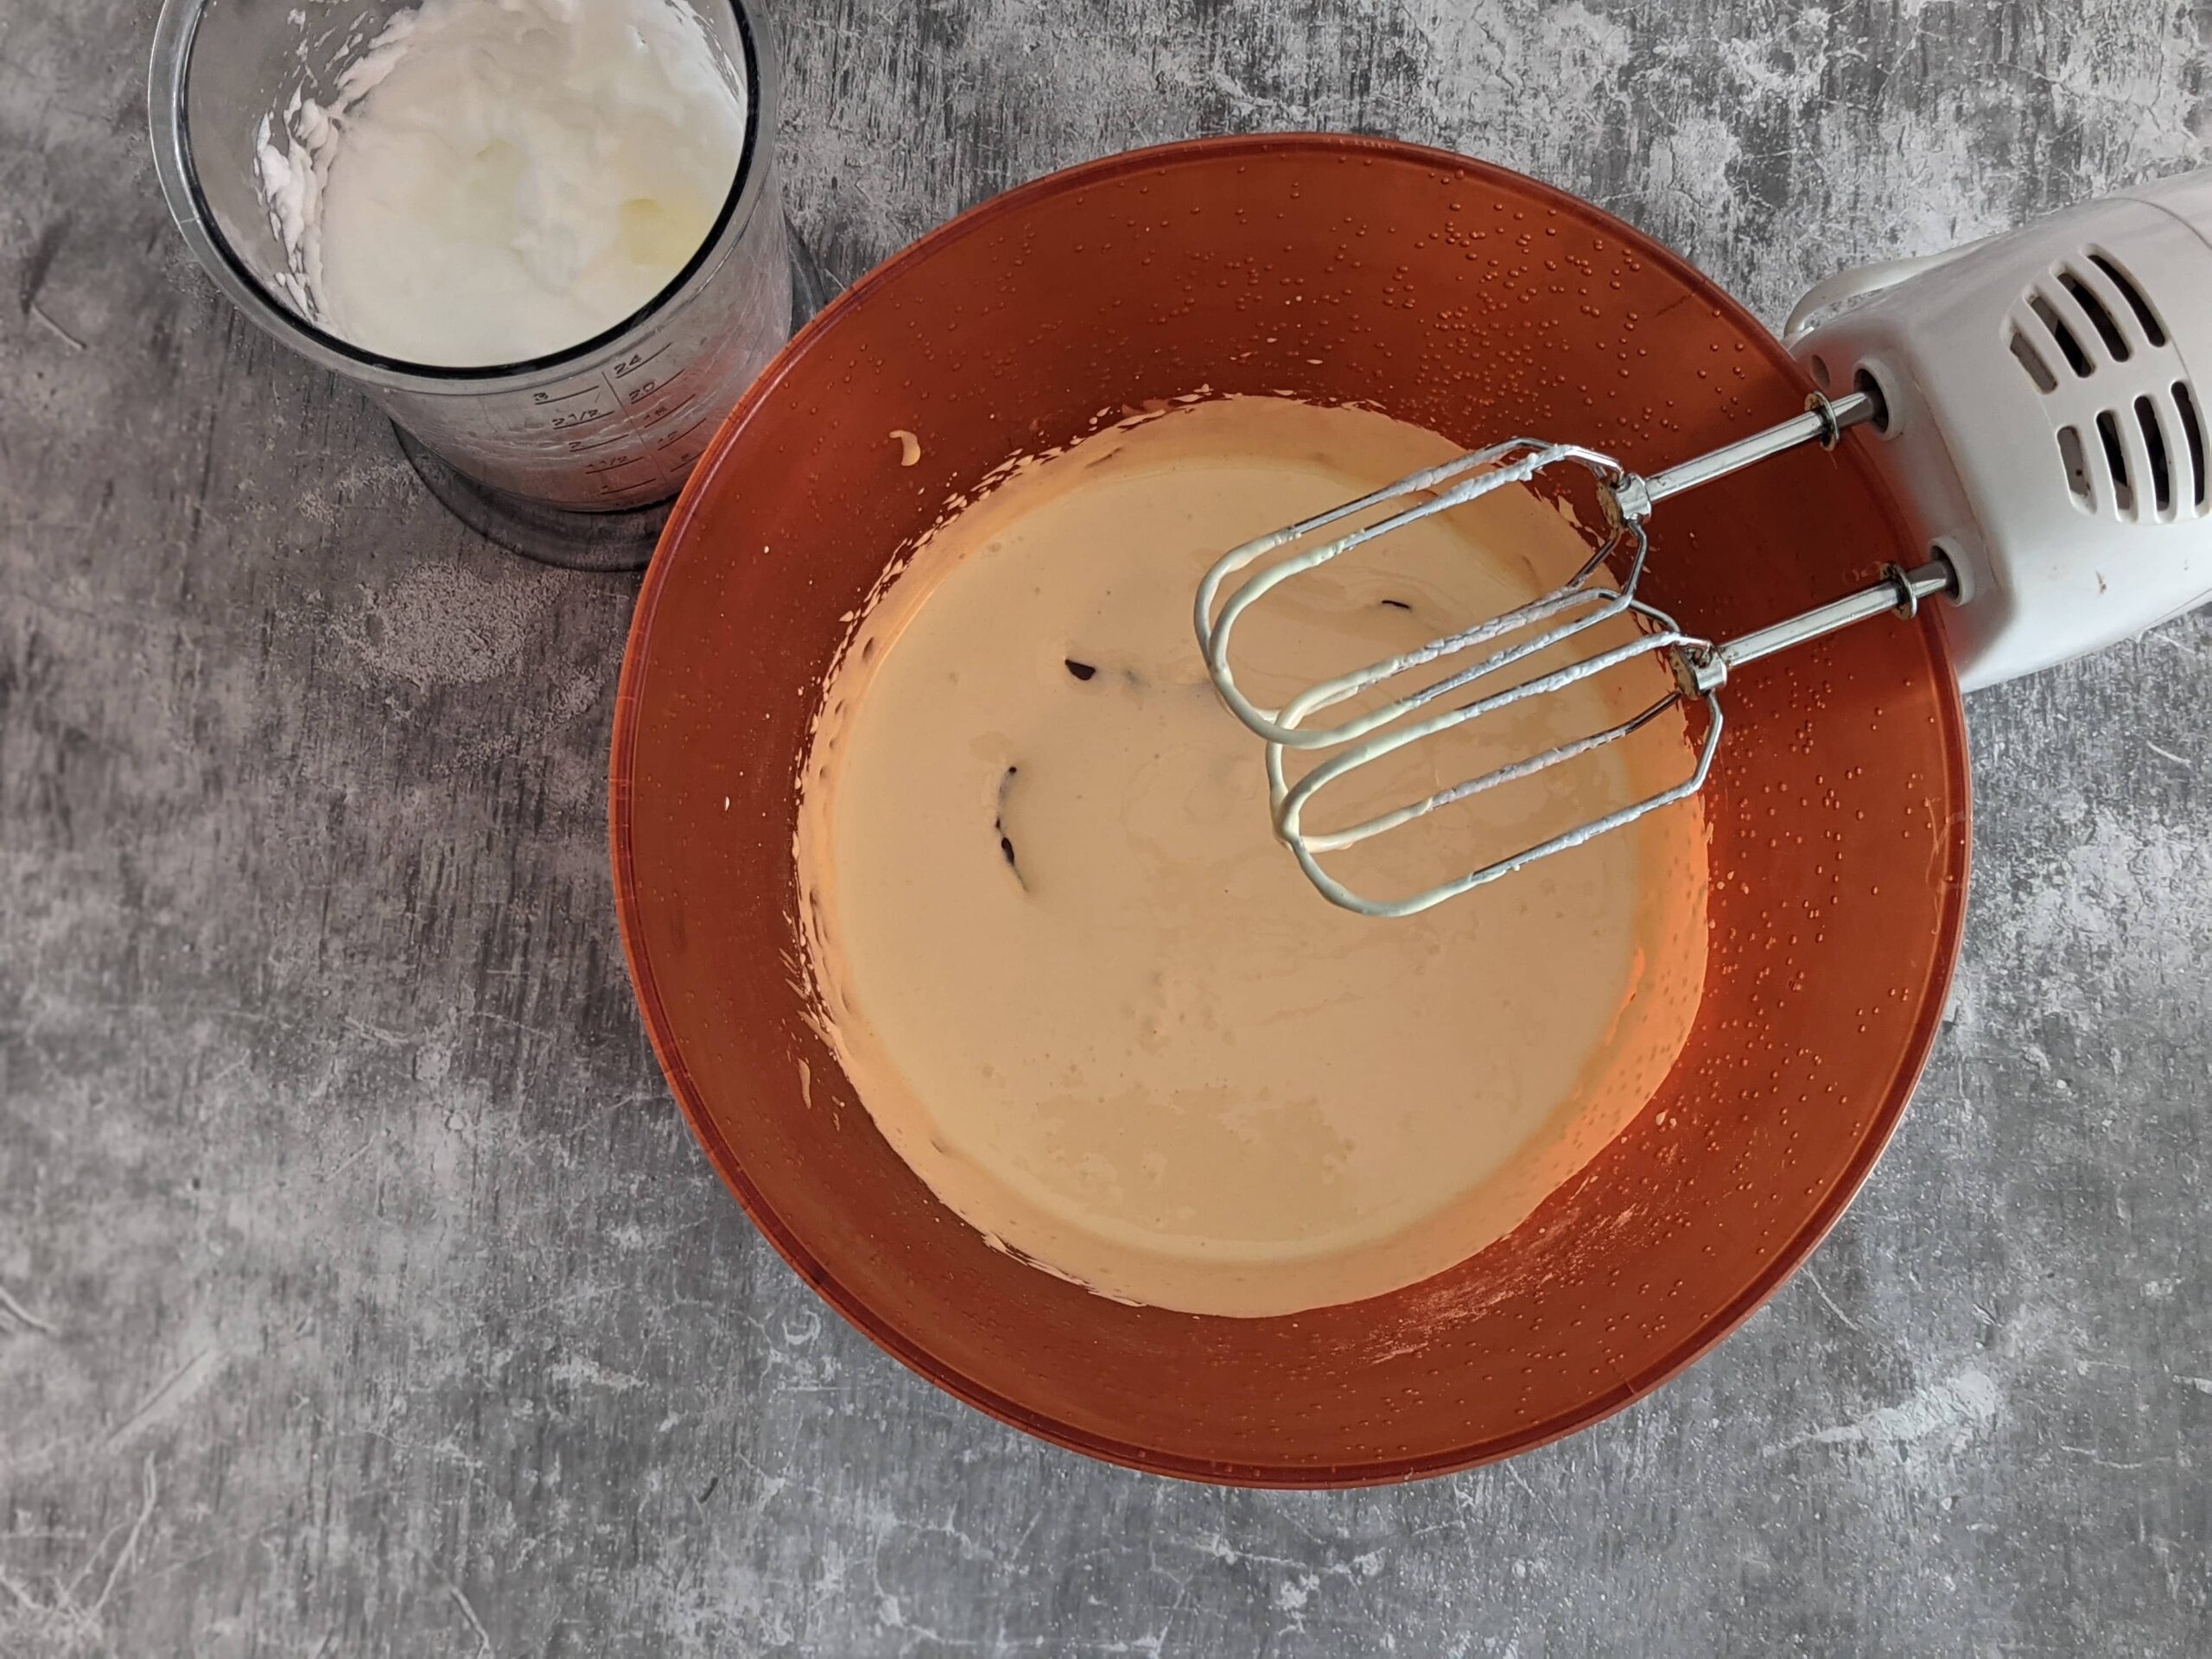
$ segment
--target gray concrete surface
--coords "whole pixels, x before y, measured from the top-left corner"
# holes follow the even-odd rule
[[[601,842],[601,759],[631,582],[535,569],[476,542],[427,499],[364,401],[252,334],[185,262],[151,180],[141,99],[152,0],[11,0],[0,12],[0,1638],[6,1655],[1484,1654],[2203,1653],[2212,1643],[2212,1267],[2205,1248],[2212,1060],[2212,620],[2183,619],[2137,645],[1974,700],[1979,872],[1955,1017],[1897,1143],[1841,1230],[1768,1309],[1694,1372],[1631,1412],[1551,1450],[1465,1478],[1344,1497],[1210,1491],[1100,1468],[1019,1438],[929,1390],[828,1315],[751,1232],[680,1126],[638,1032],[617,951]],[[1065,161],[1198,130],[1306,124],[1389,130],[1497,158],[1592,197],[1678,246],[1774,319],[1797,287],[1844,260],[1939,246],[2113,185],[2212,158],[2212,10],[2201,0],[1535,4],[793,0],[784,142],[797,220],[849,273],[972,200]]]

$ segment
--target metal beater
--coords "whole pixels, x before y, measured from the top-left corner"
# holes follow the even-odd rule
[[[1810,441],[1831,448],[1845,429],[1879,414],[1879,395],[1870,388],[1833,400],[1815,394],[1803,415],[1647,479],[1596,450],[1522,438],[1469,454],[1230,550],[1211,567],[1198,590],[1194,621],[1211,676],[1229,709],[1264,740],[1274,827],[1318,889],[1339,906],[1377,918],[1409,916],[1694,794],[1707,777],[1723,725],[1718,694],[1734,669],[1888,610],[1910,616],[1924,596],[1955,591],[1954,571],[1941,557],[1909,572],[1889,565],[1880,582],[1837,601],[1726,643],[1701,639],[1636,595],[1649,545],[1643,525],[1656,503]],[[1560,466],[1580,466],[1593,478],[1610,531],[1569,580],[1529,604],[1309,688],[1277,709],[1256,707],[1237,686],[1230,657],[1237,621],[1274,588],[1391,531]],[[1688,775],[1672,786],[1402,900],[1374,900],[1353,893],[1319,866],[1319,855],[1348,848],[1452,804],[1592,753],[1689,701],[1702,701],[1708,717]],[[1329,784],[1406,746],[1605,671],[1649,652],[1669,659],[1675,688],[1662,699],[1615,726],[1513,761],[1344,829],[1319,833],[1303,828],[1305,808]],[[1635,619],[1638,637],[1492,691],[1479,689],[1526,660],[1623,615]],[[1489,654],[1336,725],[1308,727],[1307,718],[1396,677],[1488,645]],[[1281,561],[1219,600],[1225,582],[1253,563],[1344,520],[1412,497],[1414,504]],[[1288,784],[1284,752],[1351,746]],[[1477,694],[1442,711],[1408,721],[1417,709],[1474,688]]]

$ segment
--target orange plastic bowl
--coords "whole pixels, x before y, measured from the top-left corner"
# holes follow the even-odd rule
[[[1672,1076],[1631,1128],[1511,1236],[1444,1274],[1394,1294],[1293,1317],[1242,1321],[1116,1305],[1009,1259],[944,1208],[888,1148],[802,1011],[793,918],[795,792],[818,687],[853,614],[893,556],[998,462],[1080,435],[1128,405],[1203,389],[1364,402],[1473,446],[1522,431],[1583,441],[1654,468],[1796,412],[1808,384],[1761,326],[1701,275],[1632,229],[1541,183],[1459,156],[1364,138],[1286,136],[1207,140],[1109,158],[1045,178],[978,207],[876,269],[807,327],[731,414],[674,512],[636,609],[617,705],[609,801],[616,898],[645,1023],[677,1099],[714,1165],[775,1248],[842,1315],[917,1372],[1004,1421],[1086,1454],[1175,1476],[1262,1485],[1351,1485],[1447,1472],[1540,1445],[1617,1410],[1688,1364],[1769,1297],[1835,1221],[1891,1135],[1930,1046],[1959,942],[1967,855],[1967,777],[1957,692],[1935,622],[1872,624],[1741,677],[1707,804],[1712,835],[1709,971],[1698,1025]],[[1650,582],[1656,598],[1705,632],[1742,630],[1833,596],[1911,551],[1853,434],[1836,452],[1801,451],[1675,501],[1656,516]],[[895,429],[923,435],[919,464],[905,467]]]

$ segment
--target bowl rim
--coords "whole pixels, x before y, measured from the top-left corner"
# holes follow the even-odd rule
[[[1866,1138],[1811,1216],[1766,1262],[1747,1286],[1660,1359],[1574,1408],[1512,1433],[1416,1456],[1377,1458],[1343,1465],[1230,1462],[1162,1452],[1085,1430],[980,1385],[883,1321],[830,1273],[785,1224],[714,1123],[684,1062],[642,937],[634,863],[632,774],[653,621],[676,558],[736,436],[826,334],[879,298],[903,270],[953,243],[1042,199],[1144,169],[1292,152],[1336,161],[1349,156],[1393,160],[1458,172],[1473,180],[1501,178],[1580,215],[1594,215],[1632,238],[1707,302],[1751,325],[1757,349],[1811,391],[1812,383],[1782,346],[1735,298],[1675,251],[1594,205],[1528,175],[1449,150],[1365,135],[1290,131],[1192,138],[1126,150],[1048,173],[974,205],[892,255],[839,294],[793,336],[726,416],[671,511],[635,602],[618,683],[609,759],[608,825],[617,918],[626,965],[650,1043],[682,1113],[716,1172],[757,1229],[802,1280],[875,1345],[935,1386],[1000,1421],[1066,1450],[1137,1471],[1219,1484],[1270,1489],[1333,1490],[1394,1484],[1462,1471],[1546,1446],[1624,1409],[1694,1365],[1771,1298],[1834,1229],[1887,1148],[1930,1055],[1958,962],[1971,864],[1971,799],[1963,710],[1939,620],[1925,613],[1917,624],[1930,644],[1955,800],[1950,837],[1960,879],[1945,892],[1928,993]],[[1902,525],[1886,488],[1855,455],[1878,500]]]

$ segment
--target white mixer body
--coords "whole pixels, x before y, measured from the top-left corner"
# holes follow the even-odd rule
[[[2117,642],[2212,598],[2212,168],[2142,187],[1940,256],[1847,272],[1808,293],[1784,333],[1785,344],[1831,396],[1872,381],[1885,411],[1864,440],[1923,547],[1948,559],[1958,575],[1961,603],[1942,608],[1962,688],[1996,683]]]

